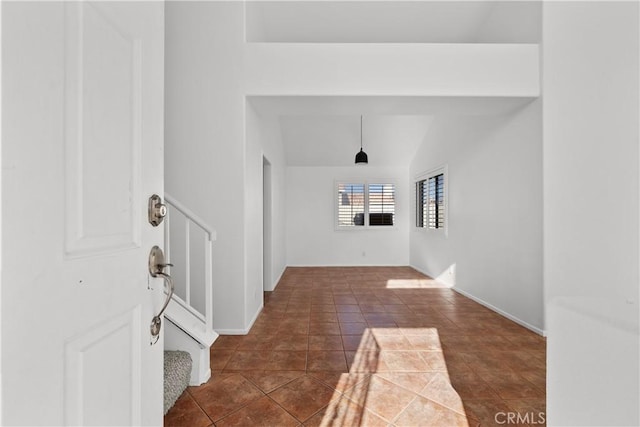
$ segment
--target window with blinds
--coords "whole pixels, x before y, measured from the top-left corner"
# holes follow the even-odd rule
[[[395,184],[337,183],[337,225],[339,228],[344,227],[393,226],[395,213]]]
[[[364,184],[338,184],[338,226],[341,227],[364,226],[365,204],[365,188]]]
[[[395,188],[393,184],[369,184],[368,188],[369,224],[371,226],[391,226],[394,224],[395,204]]]
[[[440,173],[416,182],[416,227],[432,229],[442,229],[445,225],[445,200],[444,177],[444,173]]]

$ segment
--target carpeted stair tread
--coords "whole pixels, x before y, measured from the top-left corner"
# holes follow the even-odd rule
[[[179,351],[164,351],[164,413],[166,414],[187,387],[189,384],[192,367],[192,360],[189,352]]]

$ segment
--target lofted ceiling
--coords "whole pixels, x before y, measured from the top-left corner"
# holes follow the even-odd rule
[[[382,1],[349,0],[344,1],[317,0],[313,1],[258,1],[246,2],[246,38],[248,42],[264,42],[373,43],[528,43],[537,43],[540,37],[541,1],[490,1],[474,0],[468,1],[450,0],[402,1],[398,0]]]
[[[315,1],[251,1],[246,3],[246,38],[248,42],[325,43],[538,43],[540,39],[541,1],[396,1],[366,1],[360,0],[338,1],[319,0]],[[407,166],[426,135],[431,121],[438,115],[462,115],[503,114],[532,100],[521,98],[487,98],[391,97],[272,96],[248,98],[250,103],[260,114],[276,116],[279,120],[288,166],[352,166],[360,144],[360,115],[364,116],[363,145],[371,166]]]
[[[364,116],[362,138],[364,151],[369,154],[369,164],[373,166],[407,166],[424,138],[434,117],[457,115],[494,115],[507,114],[531,102],[532,98],[500,97],[358,97],[268,96],[248,97],[249,102],[259,114],[278,117],[288,166],[354,166],[354,157],[360,146],[360,115]]]
[[[316,166],[320,165],[341,166],[354,166],[354,157],[360,146],[360,116],[323,116],[315,115],[313,116],[281,116],[280,121],[283,141],[285,141],[287,164],[291,166]],[[427,116],[362,116],[362,141],[364,151],[370,154],[369,164],[373,166],[407,166],[407,159],[411,159],[427,131],[431,118]]]

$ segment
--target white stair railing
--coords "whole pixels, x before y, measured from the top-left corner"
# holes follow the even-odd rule
[[[165,192],[165,201],[168,207],[168,212],[165,218],[165,251],[169,262],[176,258],[175,251],[182,250],[185,254],[179,257],[180,262],[184,262],[184,277],[174,277],[178,292],[174,293],[172,299],[204,324],[206,334],[213,331],[213,303],[212,299],[213,285],[213,262],[212,257],[213,243],[216,239],[216,231],[192,211],[170,195]],[[199,301],[192,301],[193,288],[192,277],[192,260],[196,255],[192,254],[191,237],[191,232],[194,228],[200,231],[203,237],[202,248],[204,256],[204,283],[196,283],[195,286],[199,286],[196,293],[199,297],[204,296],[204,305]],[[172,214],[176,211],[180,212],[184,218],[184,233],[181,228],[179,233],[173,234],[180,234],[185,239],[181,242],[171,242],[172,227],[179,226],[173,222],[181,218],[172,218]]]

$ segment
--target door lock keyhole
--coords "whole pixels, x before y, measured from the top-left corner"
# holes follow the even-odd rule
[[[166,205],[162,203],[162,198],[155,194],[149,198],[148,211],[148,219],[150,224],[155,227],[162,223],[163,220],[167,213],[167,209]]]

